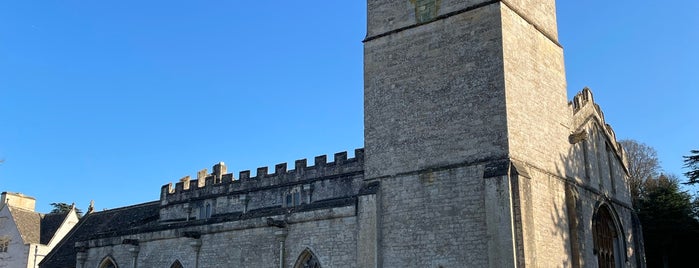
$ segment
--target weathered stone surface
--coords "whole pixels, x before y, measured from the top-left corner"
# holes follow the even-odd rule
[[[499,4],[493,4],[371,41],[365,43],[365,128],[366,178],[374,178],[453,164],[503,158],[507,157],[507,126],[502,56],[502,32],[500,28]]]

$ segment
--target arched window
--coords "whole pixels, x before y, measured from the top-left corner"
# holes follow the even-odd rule
[[[118,268],[118,266],[116,263],[111,257],[107,256],[108,257],[105,257],[101,263],[100,262],[99,268]]]
[[[294,266],[294,268],[321,268],[320,262],[310,249],[307,248],[301,253]]]
[[[602,205],[598,210],[593,219],[593,228],[594,250],[598,260],[598,267],[603,268],[623,267],[623,257],[624,253],[621,251],[625,248],[622,243],[623,239],[623,235],[615,222],[613,214],[608,205]]]
[[[172,268],[183,268],[183,265],[179,262],[181,261],[177,260],[169,267]]]

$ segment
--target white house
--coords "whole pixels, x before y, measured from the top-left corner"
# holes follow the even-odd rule
[[[0,197],[0,268],[20,268],[24,267],[31,268],[38,267],[39,263],[48,252],[75,226],[79,219],[74,206],[68,213],[58,213],[42,214],[35,211],[35,198],[16,193],[3,192]]]

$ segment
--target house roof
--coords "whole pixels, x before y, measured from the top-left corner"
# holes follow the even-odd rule
[[[40,227],[40,243],[45,245],[49,244],[49,243],[57,231],[66,219],[70,213],[66,212],[64,213],[53,213],[44,215],[41,220]]]
[[[41,214],[33,211],[8,206],[10,212],[25,245],[31,243],[36,244],[40,242],[40,234]]]
[[[58,229],[65,220],[69,213],[53,213],[45,215],[37,212],[8,206],[10,212],[19,232],[24,244],[48,244]]]
[[[75,248],[75,243],[99,237],[120,235],[127,234],[143,227],[154,225],[156,224],[159,216],[159,201],[154,201],[105,211],[89,213],[82,217],[78,223],[40,263],[40,267],[75,267],[77,250]]]

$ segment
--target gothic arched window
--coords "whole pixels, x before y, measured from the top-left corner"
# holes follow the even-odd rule
[[[622,252],[623,248],[620,237],[621,233],[614,220],[613,213],[607,205],[603,205],[598,210],[593,219],[593,229],[594,251],[597,256],[598,263],[598,267],[603,268],[607,268],[622,267]]]
[[[118,268],[117,264],[116,263],[112,258],[108,256],[109,257],[105,257],[101,263],[100,262],[99,268]]]
[[[181,261],[177,260],[169,267],[172,268],[183,268],[183,265],[179,262]]]
[[[296,262],[296,263],[293,268],[321,268],[320,262],[319,262],[317,258],[312,252],[310,249],[305,249],[300,255]]]

